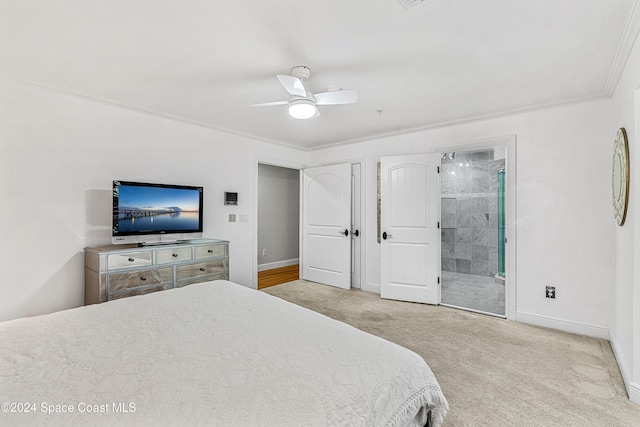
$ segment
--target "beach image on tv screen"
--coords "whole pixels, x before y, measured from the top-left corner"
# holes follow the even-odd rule
[[[118,199],[118,232],[122,233],[133,232],[155,232],[171,230],[177,232],[199,230],[199,211],[200,191],[196,189],[186,189],[144,186],[120,185]]]

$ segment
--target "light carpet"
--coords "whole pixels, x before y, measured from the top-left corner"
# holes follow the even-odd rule
[[[608,341],[567,333],[445,307],[385,300],[372,293],[356,290],[345,290],[301,280],[266,288],[262,291],[326,315],[403,346],[421,355],[429,365],[439,381],[451,409],[443,426],[640,426],[640,406],[628,400],[621,375]]]

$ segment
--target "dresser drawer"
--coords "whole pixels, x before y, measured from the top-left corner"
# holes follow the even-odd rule
[[[164,284],[166,285],[161,285],[149,287],[133,289],[123,291],[115,293],[109,294],[109,300],[113,300],[132,296],[152,293],[154,292],[167,290],[173,288],[173,284]]]
[[[193,277],[179,281],[177,282],[176,287],[183,287],[191,284],[211,281],[216,280],[227,280],[227,275],[224,273],[220,273],[216,274],[203,276]]]
[[[226,255],[226,244],[216,244],[212,245],[201,246],[195,247],[195,258],[196,260],[200,259],[224,256]]]
[[[110,274],[108,277],[108,292],[112,293],[127,289],[166,283],[173,283],[173,270],[170,266],[165,268],[153,269],[138,271],[127,273]]]
[[[163,264],[172,263],[191,260],[191,247],[186,247],[182,248],[162,249],[156,251],[156,264]]]
[[[226,260],[222,258],[222,260],[176,266],[176,279],[179,281],[196,277],[214,274],[223,273],[225,272],[225,264]]]
[[[136,251],[134,252],[121,253],[115,254],[111,254],[107,256],[107,270],[114,270],[126,268],[152,266],[152,251]]]

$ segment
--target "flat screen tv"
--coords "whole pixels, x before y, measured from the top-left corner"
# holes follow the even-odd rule
[[[180,240],[201,237],[203,221],[203,187],[191,186],[147,183],[124,181],[113,181],[113,209],[112,240],[113,244],[133,243],[148,244],[172,243]]]

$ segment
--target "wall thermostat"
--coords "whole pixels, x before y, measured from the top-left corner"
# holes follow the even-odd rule
[[[238,193],[236,192],[225,192],[224,195],[224,204],[227,205],[237,205],[238,203]]]

